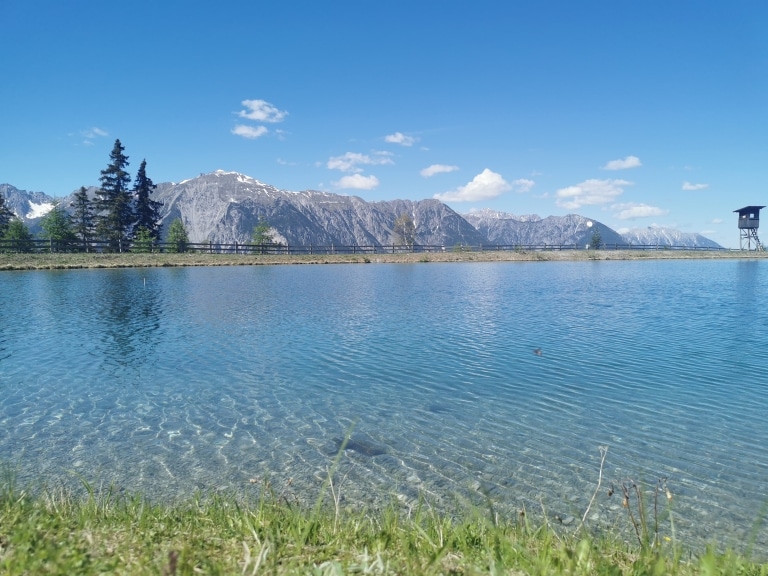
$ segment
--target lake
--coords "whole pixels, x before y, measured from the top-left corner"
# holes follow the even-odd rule
[[[446,510],[476,505],[510,517],[524,510],[576,527],[597,486],[602,446],[607,448],[601,488],[590,509],[589,525],[596,529],[629,526],[619,487],[630,479],[643,484],[650,503],[658,479],[667,478],[677,539],[695,546],[714,540],[741,549],[752,538],[765,556],[768,532],[753,525],[768,512],[768,262],[753,260],[644,261],[331,265],[0,272],[0,462],[16,471],[19,485],[81,488],[81,483],[170,501],[218,491],[258,495],[265,485],[291,501],[313,503],[347,432],[352,434],[333,481],[342,506],[376,509],[396,501],[405,511],[422,501]]]

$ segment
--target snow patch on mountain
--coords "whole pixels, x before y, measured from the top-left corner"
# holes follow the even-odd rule
[[[43,217],[53,209],[54,205],[52,202],[40,202],[42,203],[29,202],[29,207],[28,211],[24,217],[27,220],[39,218]]]
[[[542,220],[540,216],[533,214],[519,216],[514,214],[485,208],[472,210],[468,213],[462,214],[464,218],[473,223],[488,223],[492,221],[505,220],[514,220],[520,222],[536,222]]]

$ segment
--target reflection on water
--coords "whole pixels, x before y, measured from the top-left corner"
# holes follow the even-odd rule
[[[134,373],[143,370],[150,375],[155,363],[154,356],[158,341],[164,337],[160,316],[164,313],[160,289],[152,274],[148,284],[146,272],[141,270],[118,270],[99,275],[96,282],[91,283],[89,292],[85,295],[87,305],[80,312],[93,315],[93,322],[99,325],[94,328],[101,336],[90,353],[94,359],[103,363],[102,372],[113,377],[125,379],[129,372]]]
[[[596,486],[601,446],[609,446],[604,481],[670,479],[679,538],[694,543],[717,538],[729,546],[747,541],[766,490],[768,429],[765,367],[768,356],[768,272],[764,262],[689,261],[268,267],[0,273],[0,424],[7,433],[0,438],[0,460],[17,465],[22,483],[77,484],[79,477],[160,498],[186,498],[197,490],[256,490],[250,479],[262,479],[311,503],[346,432],[354,432],[341,464],[345,504],[377,507],[392,499],[411,507],[423,496],[444,507],[491,500],[501,513],[516,514],[521,507],[580,517]],[[628,525],[620,501],[601,494],[592,508],[594,528]],[[768,536],[761,531],[757,543],[768,551]]]

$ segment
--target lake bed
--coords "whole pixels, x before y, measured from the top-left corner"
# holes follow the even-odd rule
[[[590,523],[599,528],[628,524],[619,494],[608,498],[607,489],[633,478],[652,490],[659,478],[667,478],[678,538],[691,543],[718,542],[737,547],[750,539],[768,492],[766,362],[768,358],[768,264],[760,260],[617,261],[384,264],[377,266],[271,266],[3,272],[0,276],[0,414],[0,460],[16,469],[21,485],[77,486],[82,477],[91,483],[165,499],[187,499],[197,491],[256,491],[267,482],[279,493],[305,503],[313,502],[347,432],[353,435],[335,476],[344,506],[381,507],[394,500],[408,510],[422,499],[440,507],[492,504],[502,515],[546,509],[553,518],[581,518],[597,485],[602,447],[607,449],[602,488],[590,510]],[[757,546],[768,551],[766,529],[756,532]]]

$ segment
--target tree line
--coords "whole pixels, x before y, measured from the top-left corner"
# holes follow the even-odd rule
[[[149,252],[155,250],[160,241],[162,228],[160,210],[163,204],[152,199],[151,195],[156,186],[146,172],[146,158],[142,161],[131,186],[131,177],[127,170],[129,159],[121,142],[117,139],[111,152],[109,165],[100,173],[100,186],[93,198],[89,197],[86,187],[82,186],[75,195],[67,210],[58,201],[41,220],[39,238],[51,240],[51,245],[74,247],[89,252],[93,243],[97,241],[109,252]],[[4,240],[18,251],[25,251],[31,248],[33,237],[25,223],[11,212],[5,199],[0,194],[0,240]],[[170,249],[183,250],[188,242],[187,233],[181,220],[177,219],[169,227],[167,242],[171,243]]]
[[[160,210],[163,204],[150,198],[156,186],[146,172],[146,158],[142,161],[133,181],[128,171],[129,159],[121,142],[117,139],[110,154],[108,166],[100,172],[100,186],[93,197],[89,196],[87,188],[83,185],[75,195],[67,208],[56,202],[53,207],[40,221],[39,239],[50,240],[51,250],[68,250],[93,251],[97,244],[100,250],[112,252],[159,252],[162,228]],[[0,193],[0,251],[4,248],[20,252],[32,251],[34,237],[22,219],[13,214]],[[180,218],[176,218],[169,226],[163,250],[174,252],[185,252],[189,243],[187,232]],[[396,220],[393,227],[394,236],[401,245],[413,246],[416,238],[416,229],[412,216],[402,213]],[[253,231],[251,240],[256,246],[275,245],[272,226],[261,216]]]

